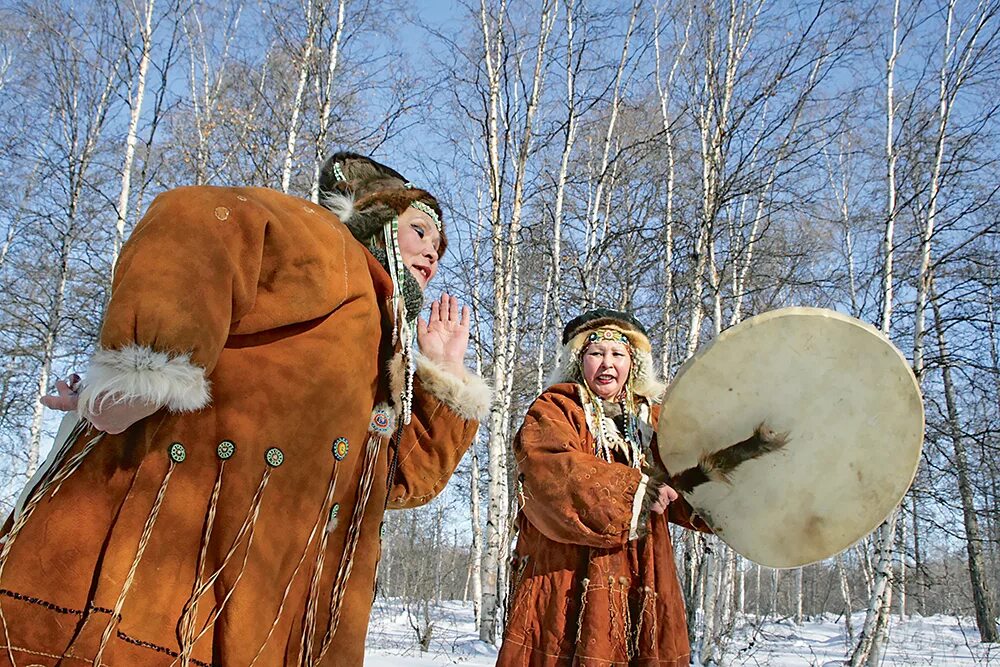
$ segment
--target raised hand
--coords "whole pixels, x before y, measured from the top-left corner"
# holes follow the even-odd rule
[[[429,321],[418,318],[417,338],[421,353],[429,359],[445,367],[455,374],[460,376],[464,371],[464,358],[468,345],[470,326],[470,311],[468,306],[460,307],[457,299],[445,293],[439,300],[432,302]]]

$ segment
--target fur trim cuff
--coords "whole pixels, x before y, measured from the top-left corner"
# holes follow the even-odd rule
[[[416,374],[420,379],[424,388],[465,420],[482,420],[488,414],[492,399],[491,389],[482,378],[466,370],[463,377],[457,376],[437,363],[419,354],[416,357]]]
[[[117,350],[98,350],[91,360],[80,396],[80,408],[94,413],[100,401],[139,399],[163,406],[174,412],[194,411],[205,407],[210,401],[210,385],[204,369],[192,363],[189,354],[172,356],[167,353],[136,345],[130,345]]]

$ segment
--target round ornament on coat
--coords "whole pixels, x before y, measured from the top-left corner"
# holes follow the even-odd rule
[[[217,447],[217,454],[220,459],[224,461],[232,457],[235,453],[236,448],[234,443],[230,440],[222,440]]]
[[[337,461],[342,461],[347,455],[349,448],[349,444],[347,439],[343,437],[339,437],[333,442],[332,449],[332,453]]]
[[[265,453],[265,460],[268,465],[274,468],[279,467],[284,462],[284,456],[283,451],[276,447],[271,447]]]
[[[180,442],[175,442],[170,445],[168,452],[171,460],[176,463],[182,463],[186,458],[186,449]]]
[[[831,310],[796,307],[767,312],[726,330],[685,363],[665,392],[657,430],[660,456],[675,482],[692,472],[709,476],[683,495],[728,546],[752,561],[774,568],[798,567],[828,558],[848,548],[876,528],[898,504],[912,482],[920,459],[924,428],[924,413],[919,387],[906,359],[880,332],[866,323]],[[786,444],[753,450],[755,429],[762,423],[787,438]]]

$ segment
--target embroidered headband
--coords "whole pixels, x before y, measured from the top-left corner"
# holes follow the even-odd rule
[[[432,207],[420,201],[416,200],[409,205],[424,213],[433,220],[438,231],[440,232],[442,224],[438,215]]]
[[[597,329],[589,333],[587,340],[587,345],[597,342],[603,342],[608,341],[622,343],[631,349],[631,342],[625,334],[616,329]]]

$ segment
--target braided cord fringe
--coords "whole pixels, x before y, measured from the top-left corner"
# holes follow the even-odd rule
[[[360,538],[362,520],[370,495],[375,474],[375,467],[382,438],[377,434],[371,432],[367,438],[363,472],[360,481],[354,510],[348,530],[345,548],[331,592],[331,601],[330,616],[320,652],[314,664],[321,662],[331,644],[339,623],[342,604],[347,584],[353,565],[355,551]]]
[[[102,637],[92,664],[97,667],[101,664],[104,651],[114,631],[120,616],[124,603],[133,583],[137,569],[150,538],[161,508],[169,482],[177,464],[172,459],[158,491],[157,495],[148,515],[138,544],[136,553]]]
[[[41,500],[53,485],[59,484],[79,468],[80,462],[102,439],[104,434],[100,433],[85,445],[83,449],[67,463],[66,467],[57,471],[57,467],[75,441],[90,425],[82,419],[73,429],[62,446],[50,471],[51,476],[42,479],[8,533],[0,551],[0,579],[1,581],[4,568],[17,536]],[[7,652],[12,667],[17,666],[13,655],[7,622],[0,602],[0,625],[2,625]]]
[[[221,602],[213,608],[202,629],[194,639],[192,643],[196,643],[212,628],[236,589],[245,571],[251,550],[254,536],[254,530],[261,507],[263,494],[268,484],[272,468],[268,467],[264,472],[258,487],[253,497],[246,517],[231,546],[221,564],[196,592],[198,599],[213,586],[232,558],[239,549],[241,543],[246,539],[246,546],[239,571],[233,581],[232,585]]]
[[[647,612],[651,614],[652,620],[650,625],[653,630],[654,634],[651,639],[651,645],[655,646],[656,642],[655,631],[655,622],[656,618],[655,603],[656,592],[649,586],[644,586],[642,590],[642,598],[640,610],[640,615],[635,634],[635,654],[639,654],[641,643],[641,635],[645,619]]]
[[[210,499],[206,519],[206,523],[202,538],[191,596],[184,606],[181,617],[178,623],[178,637],[180,645],[179,660],[182,667],[188,667],[193,649],[197,618],[199,597],[198,592],[202,584],[208,549],[212,534],[226,461],[222,459]]]
[[[328,540],[331,531],[323,527],[305,604],[306,610],[303,622],[299,662],[300,665],[309,665],[312,661],[313,646],[316,629],[316,617],[319,599],[319,587],[324,569]],[[339,474],[339,467],[335,466],[331,481],[318,518],[302,556],[303,560],[316,532],[325,524],[324,518],[329,513]]]

